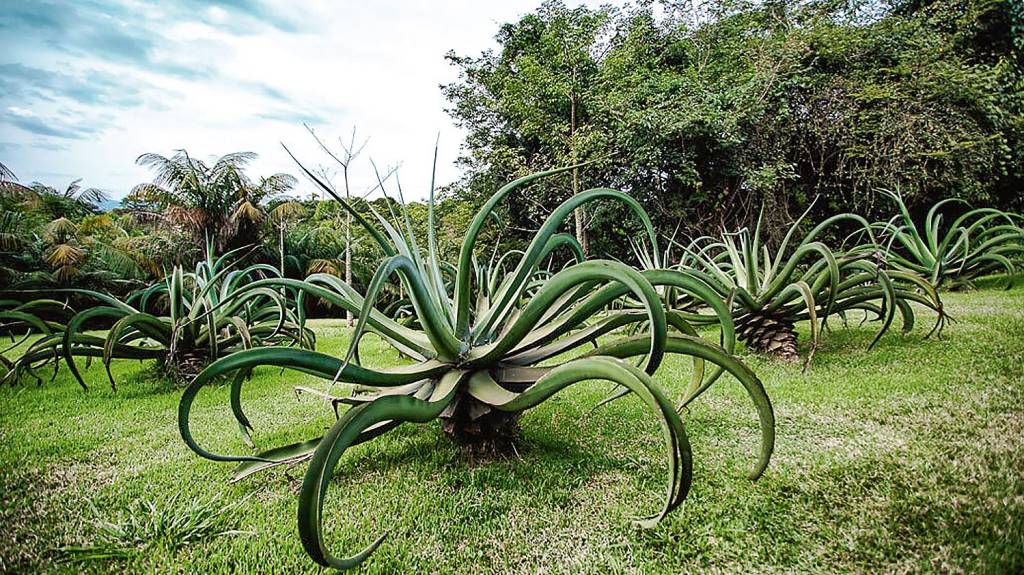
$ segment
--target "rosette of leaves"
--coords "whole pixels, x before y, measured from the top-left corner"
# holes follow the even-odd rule
[[[935,287],[914,272],[888,267],[867,221],[855,214],[840,214],[826,219],[797,240],[799,226],[806,212],[789,229],[774,253],[761,239],[760,217],[752,233],[748,228],[724,233],[718,238],[703,236],[684,248],[685,254],[678,267],[684,273],[700,279],[729,303],[738,338],[752,350],[792,361],[799,359],[795,326],[800,321],[809,321],[811,349],[806,361],[810,361],[830,316],[837,315],[845,322],[850,312],[860,309],[865,320],[879,321],[879,327],[869,349],[890,329],[898,312],[901,316],[904,333],[910,332],[915,322],[915,313],[911,303],[917,302],[936,312],[937,318],[931,333],[941,330],[946,317]],[[867,235],[868,242],[838,253],[817,239],[823,231],[842,221],[854,221],[859,229],[854,235]]]
[[[0,366],[4,371],[0,379],[0,383],[6,381],[16,368],[16,362],[5,356],[28,341],[34,335],[46,336],[61,333],[66,329],[66,324],[73,316],[75,312],[67,303],[51,299],[33,299],[26,301],[20,299],[0,296],[0,335],[9,338],[9,342],[0,349]]]
[[[739,380],[755,405],[761,430],[761,447],[750,478],[759,478],[768,463],[774,444],[774,417],[768,397],[756,376],[728,351],[735,342],[728,310],[713,292],[694,278],[669,270],[639,271],[618,261],[584,260],[576,239],[557,230],[577,207],[599,200],[621,201],[638,217],[652,243],[656,240],[648,215],[634,199],[619,191],[601,188],[584,191],[555,208],[522,252],[482,264],[484,248],[477,243],[482,228],[506,194],[539,178],[566,171],[562,169],[526,176],[499,189],[476,214],[462,240],[453,283],[448,282],[436,248],[432,185],[425,250],[421,250],[409,222],[391,221],[375,213],[376,226],[335,195],[386,254],[363,295],[337,277],[319,274],[303,280],[269,279],[242,289],[290,288],[353,312],[358,319],[346,357],[299,349],[276,348],[247,350],[214,362],[187,387],[179,404],[179,428],[185,443],[199,455],[213,460],[239,463],[232,476],[236,480],[272,467],[310,461],[299,493],[298,524],[303,548],[317,564],[343,569],[359,566],[383,540],[383,536],[352,556],[335,555],[323,534],[324,499],[336,465],[349,447],[372,439],[405,422],[425,423],[439,418],[446,432],[460,441],[499,443],[516,431],[518,414],[581,381],[609,380],[641,400],[660,422],[667,464],[665,496],[658,512],[639,521],[649,527],[682,503],[691,484],[692,455],[681,417],[653,378],[667,353],[693,358],[698,374],[690,387],[698,387],[725,371]],[[349,406],[323,436],[253,454],[218,454],[196,443],[189,418],[196,395],[213,379],[263,366],[290,368],[355,386],[351,395],[332,396],[330,391],[316,391],[338,406]],[[720,312],[724,347],[702,340],[683,316],[663,307],[656,288],[665,284],[686,292]],[[375,367],[361,364],[357,351],[362,335],[373,331],[413,362],[399,367]],[[390,277],[401,281],[417,320],[404,325],[373,307],[377,296]],[[237,399],[245,379],[235,378],[231,392],[232,411],[247,442],[252,427]],[[574,255],[573,263],[549,274],[544,264],[554,251],[565,249]],[[612,304],[628,295],[642,303],[635,309],[620,309]],[[633,336],[625,329],[635,325],[646,326]],[[716,368],[704,378],[705,362]],[[320,184],[332,196],[331,186]]]
[[[972,280],[982,276],[1004,272],[1011,276],[1016,273],[1017,265],[1024,257],[1024,219],[1021,215],[992,208],[972,208],[963,200],[951,198],[937,202],[928,211],[921,227],[916,225],[899,191],[880,190],[894,201],[900,213],[890,220],[875,225],[887,238],[887,257],[893,265],[915,272],[929,279],[936,287],[955,288],[973,286]],[[943,210],[958,204],[965,205],[967,209],[952,219],[948,226],[944,226],[945,214]],[[1012,285],[1011,277],[1006,285],[1008,290]]]
[[[239,269],[235,262],[243,247],[215,258],[209,246],[206,259],[197,263],[193,272],[176,265],[166,278],[122,301],[109,295],[89,290],[61,290],[98,303],[73,316],[61,330],[45,334],[31,345],[15,363],[8,376],[15,379],[26,373],[33,374],[42,366],[51,365],[55,368],[63,361],[82,387],[88,389],[75,358],[101,358],[111,384],[116,388],[110,365],[114,359],[157,360],[165,374],[179,382],[187,382],[212,361],[239,351],[263,346],[284,345],[311,349],[315,343],[314,333],[305,326],[305,317],[292,291],[266,288],[241,290],[243,286],[268,277],[279,277],[278,269],[264,264],[255,264]],[[112,324],[105,335],[95,335],[86,331],[98,324]],[[148,311],[155,308],[165,309],[167,314]]]

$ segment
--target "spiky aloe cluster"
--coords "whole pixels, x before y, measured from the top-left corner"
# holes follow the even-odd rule
[[[278,271],[271,266],[257,263],[238,270],[235,263],[243,247],[216,258],[209,245],[206,259],[197,263],[192,273],[177,265],[165,280],[134,294],[125,301],[95,291],[74,289],[58,291],[92,300],[99,303],[72,316],[66,324],[32,325],[41,336],[10,367],[4,378],[12,382],[27,374],[34,376],[40,367],[52,365],[55,371],[62,360],[83,388],[87,388],[75,358],[101,358],[112,386],[116,386],[110,367],[114,359],[156,359],[168,375],[179,381],[187,382],[212,361],[243,349],[272,345],[291,345],[309,348],[314,346],[314,334],[304,324],[304,315],[295,298],[284,291],[265,288],[240,290],[244,286],[263,278],[278,276]],[[89,334],[86,330],[95,321],[114,322],[104,336]],[[166,316],[149,312],[163,298],[168,312]]]
[[[899,213],[890,220],[875,225],[887,239],[887,257],[894,265],[927,277],[936,287],[954,288],[972,285],[972,280],[983,275],[1004,272],[1011,276],[1016,272],[1016,264],[1024,259],[1024,216],[991,208],[971,208],[965,201],[953,198],[937,202],[929,210],[920,229],[915,223],[899,191],[882,190],[897,206]],[[954,219],[948,227],[943,228],[943,210],[957,204],[966,205],[968,209]]]
[[[348,354],[343,358],[307,350],[277,348],[244,351],[219,360],[201,373],[182,395],[178,421],[183,439],[197,454],[213,460],[238,462],[234,480],[279,465],[310,460],[299,496],[299,533],[305,550],[317,564],[344,569],[360,565],[384,538],[353,555],[339,558],[332,553],[322,533],[324,496],[336,465],[349,447],[374,438],[405,422],[427,422],[443,416],[453,431],[466,434],[490,426],[489,433],[501,435],[512,417],[580,381],[607,380],[640,399],[660,419],[668,467],[666,496],[659,512],[639,522],[651,526],[684,501],[691,483],[692,455],[682,421],[671,402],[652,378],[668,352],[691,357],[697,367],[687,395],[693,395],[727,371],[745,387],[756,408],[762,432],[760,454],[750,477],[755,480],[765,470],[774,446],[774,418],[767,395],[755,375],[730,353],[735,340],[728,310],[712,291],[694,278],[669,270],[640,271],[613,260],[579,261],[548,275],[541,266],[556,249],[567,248],[578,257],[583,253],[573,237],[556,232],[575,208],[600,199],[622,202],[639,218],[654,246],[657,242],[648,215],[632,197],[612,189],[592,189],[578,194],[555,209],[508,272],[494,260],[483,266],[476,259],[479,233],[499,203],[510,191],[563,169],[524,177],[503,187],[480,209],[464,237],[452,284],[445,280],[435,240],[433,198],[431,191],[426,254],[421,252],[406,213],[405,222],[392,222],[375,213],[379,228],[336,197],[387,254],[363,295],[333,276],[315,275],[304,281],[277,279],[254,282],[242,290],[291,288],[306,296],[322,298],[355,314],[359,318]],[[324,436],[252,455],[217,454],[197,444],[190,429],[190,410],[199,391],[216,377],[264,366],[290,367],[333,381],[356,384],[359,391],[348,397],[329,396],[336,406],[350,404]],[[656,286],[671,286],[706,304],[719,314],[724,348],[700,339],[682,314],[664,309]],[[357,352],[362,335],[373,331],[415,363],[389,368],[360,365]],[[416,320],[403,325],[373,307],[386,280],[397,276],[407,294]],[[238,400],[243,380],[236,378],[231,391],[233,413],[247,440],[251,426]],[[637,308],[617,309],[615,303],[629,296],[640,302]],[[623,331],[632,326],[643,326],[634,336]],[[717,367],[705,375],[705,361]]]
[[[769,353],[788,360],[798,360],[796,322],[808,320],[813,352],[829,317],[836,315],[845,320],[849,311],[860,310],[881,324],[871,346],[892,326],[897,312],[902,316],[904,332],[913,328],[915,317],[910,302],[917,302],[938,313],[933,331],[941,329],[946,317],[934,286],[916,274],[887,266],[867,221],[853,214],[840,214],[824,220],[798,241],[794,241],[802,217],[791,226],[774,255],[761,240],[760,218],[752,233],[747,228],[715,238],[702,236],[683,248],[685,254],[678,267],[681,272],[704,282],[729,304],[739,338],[755,351]],[[855,222],[870,241],[849,250],[837,252],[817,239],[826,228],[844,220]]]

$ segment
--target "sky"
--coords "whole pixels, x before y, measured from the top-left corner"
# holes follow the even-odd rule
[[[423,198],[429,189],[435,139],[440,139],[437,185],[447,184],[460,176],[455,163],[464,136],[444,111],[446,103],[438,85],[456,80],[458,71],[443,59],[448,50],[471,56],[493,47],[498,26],[538,7],[540,0],[475,1],[225,0],[79,0],[64,2],[41,0],[0,0],[0,160],[23,182],[39,181],[61,189],[75,178],[120,199],[136,184],[151,180],[151,173],[134,161],[147,151],[169,156],[180,148],[203,160],[238,150],[259,153],[249,172],[252,176],[300,172],[281,146],[284,142],[306,166],[332,165],[303,126],[307,123],[334,148],[356,128],[357,143],[370,139],[351,171],[353,192],[367,190],[374,181],[369,158],[384,170],[396,166],[406,198]],[[293,195],[307,198],[314,190],[304,179]]]

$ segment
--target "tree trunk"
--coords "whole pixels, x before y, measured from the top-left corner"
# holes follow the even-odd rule
[[[574,218],[576,237],[582,249],[585,256],[589,256],[589,245],[586,230],[585,214],[583,207],[579,207],[574,210]],[[570,94],[570,111],[571,115],[570,134],[570,146],[571,160],[572,164],[578,163],[575,138],[576,128],[576,111],[577,97],[575,93]],[[579,178],[578,169],[574,168],[572,172],[572,196],[579,194]]]
[[[279,225],[279,266],[281,277],[285,277],[285,258],[284,247],[285,225],[283,218]]]
[[[797,345],[797,334],[794,328],[794,322],[784,318],[774,318],[759,312],[746,314],[738,319],[736,323],[737,338],[745,343],[752,351],[768,354],[786,361],[795,362],[800,360]]]
[[[345,254],[344,258],[345,262],[345,281],[348,285],[352,286],[352,276],[351,253],[352,235],[351,231],[352,219],[351,213],[346,211],[345,236]],[[343,174],[345,187],[346,201],[351,204],[349,183],[348,176],[348,167],[346,163],[343,170]],[[346,326],[352,327],[354,323],[353,313],[349,310],[346,310]]]

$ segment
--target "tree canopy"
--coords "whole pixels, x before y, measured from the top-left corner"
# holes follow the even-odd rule
[[[642,200],[669,233],[680,223],[691,236],[718,228],[723,221],[752,221],[764,206],[768,232],[780,229],[819,196],[817,214],[853,209],[874,217],[889,209],[876,190],[900,188],[912,208],[949,196],[1019,210],[1022,178],[1022,37],[1022,9],[1012,2],[993,0],[950,0],[894,2],[756,2],[717,0],[706,4],[641,2],[621,8],[569,8],[559,1],[547,1],[538,10],[500,28],[496,38],[500,49],[473,56],[447,55],[460,72],[460,80],[443,87],[453,119],[468,132],[462,159],[467,174],[450,193],[472,201],[517,175],[574,161],[594,161],[579,173],[582,187],[604,186],[622,188]],[[532,228],[572,187],[565,179],[533,185],[515,204],[525,208],[509,215],[514,227]],[[607,207],[586,216],[597,252],[620,253],[630,231],[628,219]]]

